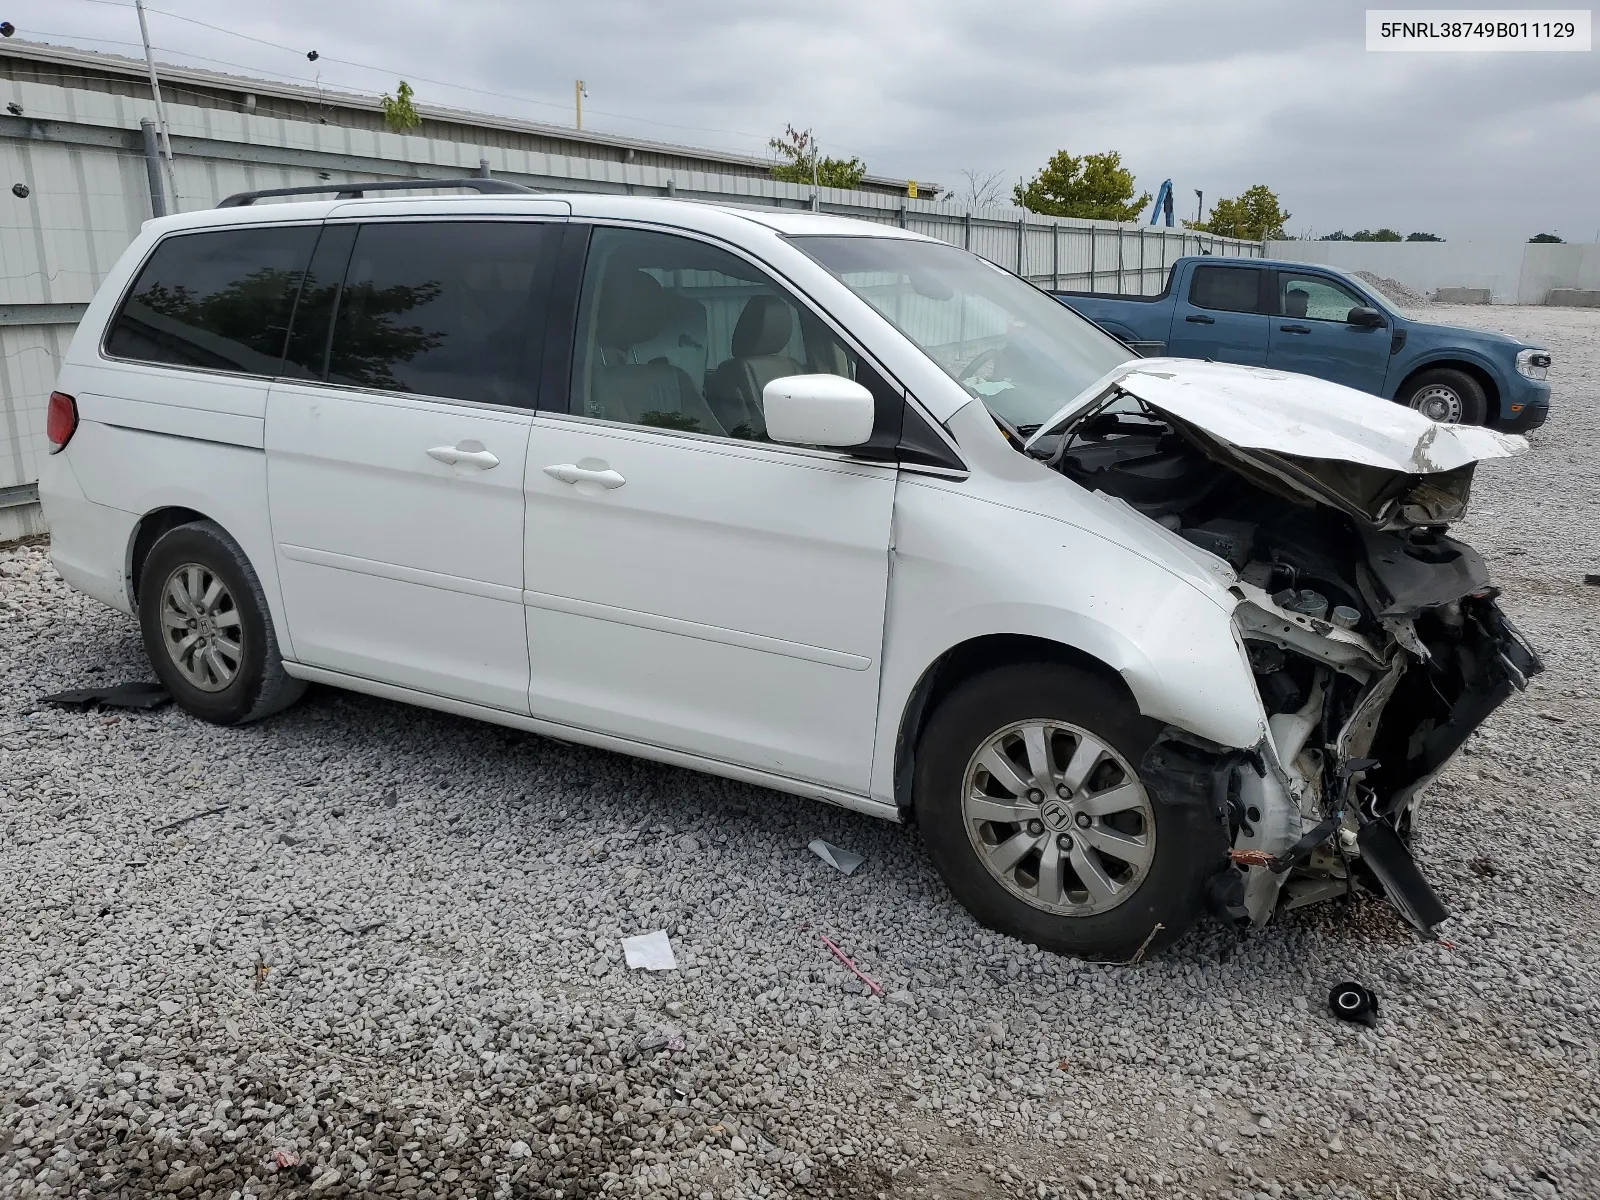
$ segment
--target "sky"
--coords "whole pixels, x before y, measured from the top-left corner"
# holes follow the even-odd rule
[[[786,123],[813,129],[826,155],[861,157],[871,172],[963,189],[966,171],[1010,185],[1038,170],[1054,151],[1119,151],[1144,191],[1172,178],[1180,216],[1193,217],[1199,188],[1210,202],[1262,182],[1280,195],[1292,237],[1385,226],[1451,238],[1511,238],[1553,231],[1569,241],[1600,241],[1600,48],[1586,53],[1393,54],[1365,50],[1364,3],[1265,0],[1014,0],[1004,5],[955,0],[669,0],[270,0],[151,0],[148,20],[158,59],[204,67],[376,93],[409,79],[420,101],[570,124],[575,78],[586,82],[585,127],[658,140],[759,154]],[[126,0],[12,0],[6,14],[20,37],[138,55],[136,14]]]

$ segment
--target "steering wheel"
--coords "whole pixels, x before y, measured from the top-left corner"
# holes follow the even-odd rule
[[[981,352],[970,361],[963,370],[960,382],[962,386],[972,390],[974,384],[979,378],[984,370],[992,364],[999,357],[1002,347],[992,347]]]

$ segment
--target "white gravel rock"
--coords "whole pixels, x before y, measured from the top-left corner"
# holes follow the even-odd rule
[[[1600,568],[1600,311],[1439,307],[1435,318],[1513,330],[1554,350],[1555,413],[1528,458],[1484,466],[1463,536],[1487,553],[1510,610],[1546,654],[1550,671],[1491,721],[1441,781],[1419,820],[1419,856],[1455,914],[1439,944],[1421,943],[1379,902],[1303,909],[1244,939],[1208,925],[1160,958],[1123,968],[1050,956],[982,930],[948,897],[911,831],[739,785],[326,689],[267,724],[221,731],[177,713],[75,713],[37,707],[36,697],[69,686],[149,677],[133,622],[65,590],[38,545],[0,547],[0,1197],[332,1197],[818,1196],[1423,1197],[1600,1195],[1600,871],[1598,590],[1581,581]],[[1345,977],[1369,984],[1383,1002],[1377,1030],[1337,1024],[1324,1013],[1328,986]],[[627,972],[618,939],[643,928],[669,930],[679,971]],[[818,870],[805,845],[817,836],[866,854],[873,868],[850,878]],[[887,993],[873,997],[817,940],[832,937]],[[226,805],[163,834],[159,826]]]

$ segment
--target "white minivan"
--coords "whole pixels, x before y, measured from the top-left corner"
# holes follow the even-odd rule
[[[1172,942],[1206,910],[1240,924],[1361,886],[1385,894],[1424,931],[1446,915],[1406,848],[1418,796],[1470,732],[1541,664],[1498,607],[1480,558],[1445,531],[1464,509],[1475,462],[1524,449],[1521,438],[1448,425],[1344,387],[1280,372],[1174,359],[1143,359],[1045,294],[971,253],[886,224],[652,198],[534,194],[496,180],[411,185],[478,194],[428,197],[394,184],[256,193],[146,224],[87,309],[51,398],[41,491],[57,569],[73,587],[138,618],[155,672],[185,711],[223,725],[269,716],[316,681],[703,770],[918,825],[951,891],[986,925],[1062,952],[1119,957]]]

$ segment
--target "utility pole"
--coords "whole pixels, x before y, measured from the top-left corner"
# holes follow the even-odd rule
[[[1197,211],[1196,224],[1203,223],[1203,191],[1199,189],[1195,189],[1195,193],[1197,197]]]
[[[170,131],[163,100],[161,95],[158,76],[152,55],[145,12],[142,0],[134,0],[148,69],[161,140],[161,149],[165,164],[172,209],[177,209],[178,198],[170,136]]]
[[[582,130],[582,99],[587,95],[586,84],[581,80],[575,80],[575,126],[578,130]]]

